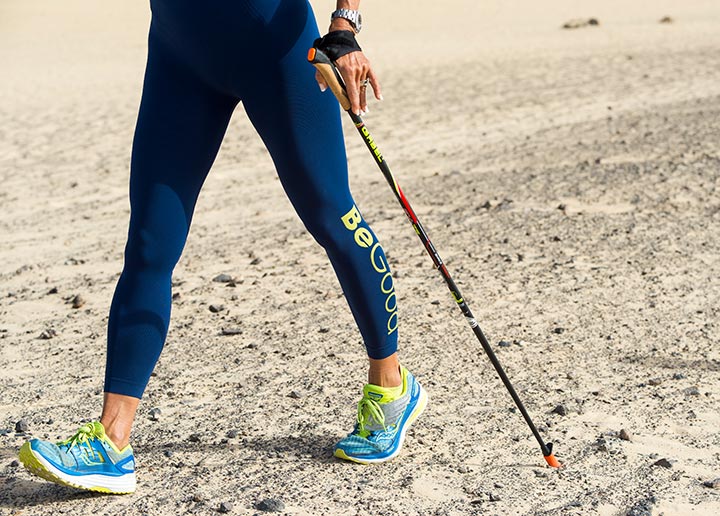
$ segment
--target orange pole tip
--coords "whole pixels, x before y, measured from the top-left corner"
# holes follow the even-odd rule
[[[561,468],[562,466],[559,462],[555,457],[555,456],[551,454],[549,455],[544,457],[547,463],[550,467],[557,468]]]
[[[312,62],[315,58],[316,53],[316,49],[314,48],[310,48],[308,52],[307,57],[308,61]]]

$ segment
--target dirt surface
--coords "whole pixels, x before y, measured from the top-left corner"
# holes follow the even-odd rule
[[[366,371],[363,346],[328,260],[299,222],[274,175],[272,163],[240,107],[201,196],[188,245],[174,276],[173,318],[168,341],[140,409],[132,441],[139,464],[137,493],[115,497],[81,493],[34,478],[14,462],[18,448],[29,437],[61,439],[100,413],[107,311],[120,270],[129,209],[126,194],[130,148],[144,62],[145,6],[124,6],[117,18],[130,29],[110,28],[96,48],[87,45],[100,31],[90,22],[112,15],[112,7],[73,0],[59,23],[36,2],[8,2],[0,55],[8,75],[0,91],[0,515],[111,514],[145,515],[216,514],[223,502],[230,514],[256,514],[281,500],[284,514],[401,515],[720,515],[720,489],[704,486],[720,476],[720,195],[720,71],[720,8],[706,3],[672,11],[630,10],[624,25],[599,8],[592,12],[556,9],[536,20],[525,49],[499,36],[491,48],[452,55],[409,53],[398,64],[393,53],[377,55],[387,100],[372,106],[366,122],[543,434],[554,443],[563,470],[550,469],[359,138],[346,126],[353,190],[363,213],[383,242],[395,274],[400,306],[402,360],[427,388],[431,404],[409,433],[403,453],[392,463],[367,468],[343,463],[330,456],[333,443],[350,429]],[[562,23],[586,14],[600,17],[600,25],[564,32]],[[386,20],[368,44],[377,48],[390,23]],[[234,286],[212,280],[222,272],[234,277]],[[25,433],[14,432],[20,419],[29,425]],[[497,20],[512,19],[498,6]],[[657,23],[663,15],[672,15],[674,23]]]

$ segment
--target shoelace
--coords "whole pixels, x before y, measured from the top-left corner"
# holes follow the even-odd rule
[[[78,430],[73,436],[66,440],[59,443],[59,444],[64,445],[68,445],[68,452],[75,446],[79,446],[87,443],[90,439],[101,436],[96,434],[94,423],[86,423],[85,425],[81,426]]]
[[[363,397],[360,401],[358,405],[357,419],[360,436],[367,437],[370,432],[366,430],[365,425],[370,423],[373,419],[378,424],[382,425],[383,429],[386,429],[385,422],[385,414],[377,401],[367,397]]]

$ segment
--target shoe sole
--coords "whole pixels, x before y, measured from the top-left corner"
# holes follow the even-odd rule
[[[65,474],[50,463],[43,457],[32,450],[30,443],[26,442],[19,451],[19,458],[23,465],[30,473],[52,482],[69,487],[97,492],[112,494],[130,494],[136,490],[136,481],[134,473],[129,473],[120,477],[115,477],[106,475],[92,474],[78,476]]]
[[[424,388],[420,384],[420,393],[417,405],[409,417],[406,423],[400,431],[399,442],[397,449],[391,454],[386,457],[371,459],[364,459],[360,457],[355,457],[349,456],[341,449],[336,449],[334,453],[335,457],[356,463],[365,465],[385,462],[390,460],[397,456],[401,451],[405,438],[407,432],[412,424],[422,413],[426,407],[428,400],[428,395]]]

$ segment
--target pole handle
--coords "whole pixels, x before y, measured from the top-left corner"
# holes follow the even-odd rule
[[[346,92],[342,78],[331,60],[321,51],[315,48],[311,48],[308,52],[308,61],[313,64],[322,76],[339,102],[342,108],[346,111],[350,111],[351,104]]]

